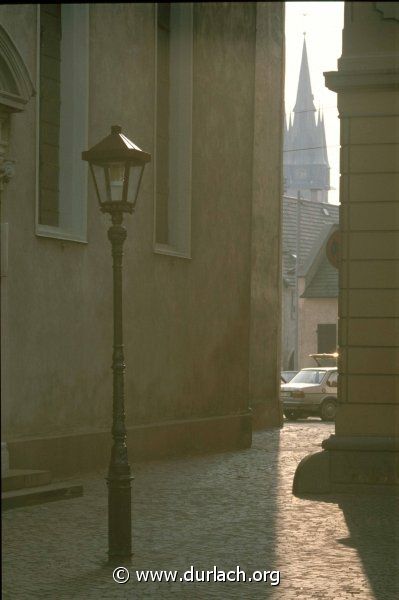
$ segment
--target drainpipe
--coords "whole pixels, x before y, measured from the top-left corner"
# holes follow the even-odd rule
[[[296,258],[295,281],[295,297],[296,304],[295,335],[295,369],[299,371],[299,279],[298,281],[299,275],[300,249],[300,217],[301,201],[300,190],[298,190],[297,195],[297,209],[296,214],[297,218],[296,229]]]

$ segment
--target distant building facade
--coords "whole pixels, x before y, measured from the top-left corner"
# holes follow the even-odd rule
[[[309,357],[310,353],[336,351],[337,346],[338,294],[338,271],[329,262],[326,255],[326,245],[329,237],[338,227],[340,208],[336,205],[283,196],[283,285],[282,368],[287,369],[301,368],[315,364]]]

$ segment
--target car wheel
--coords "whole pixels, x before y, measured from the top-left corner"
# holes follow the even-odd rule
[[[297,412],[295,411],[284,411],[284,414],[288,421],[295,421],[297,420],[299,416]]]
[[[333,400],[325,400],[322,405],[321,410],[321,417],[323,421],[333,421],[335,420],[336,410],[336,402]]]

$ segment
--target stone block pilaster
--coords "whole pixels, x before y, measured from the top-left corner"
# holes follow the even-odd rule
[[[313,492],[368,491],[388,492],[397,491],[399,485],[399,140],[399,23],[392,12],[384,13],[384,3],[346,3],[343,49],[337,72],[325,73],[327,86],[338,93],[338,105],[341,124],[341,152],[340,217],[341,251],[339,286],[339,381],[336,433],[323,443],[324,453],[305,458],[297,469],[293,491],[299,495]],[[313,475],[323,482],[322,489],[314,490]]]

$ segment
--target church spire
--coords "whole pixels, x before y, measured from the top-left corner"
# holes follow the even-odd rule
[[[288,129],[285,133],[284,156],[284,176],[286,183],[286,191],[289,196],[297,197],[298,191],[303,198],[314,201],[328,202],[329,178],[329,168],[326,144],[324,120],[322,111],[316,112],[311,86],[309,67],[307,53],[306,40],[303,41],[302,57],[296,101],[293,114],[293,121],[289,120]]]
[[[313,99],[310,77],[307,53],[306,40],[304,37],[300,72],[298,86],[296,101],[294,109],[294,113],[311,111],[314,112],[316,111]]]

